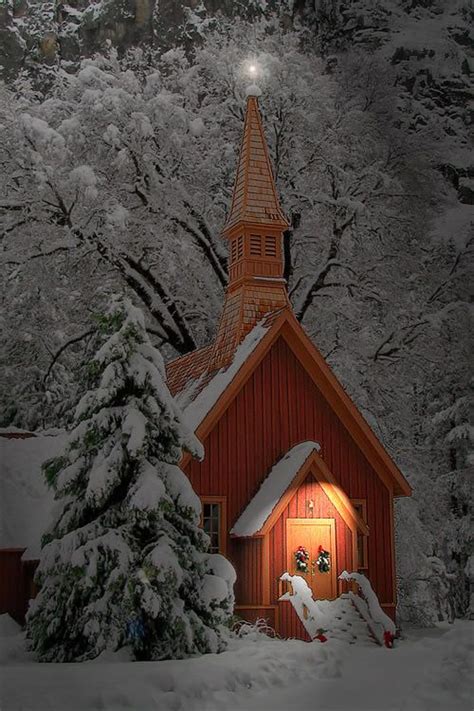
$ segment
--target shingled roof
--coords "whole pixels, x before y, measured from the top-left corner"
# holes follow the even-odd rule
[[[213,349],[213,344],[206,346],[179,357],[169,362],[166,366],[167,383],[171,393],[175,396],[184,391],[189,382],[198,380],[206,371],[208,367],[210,355]]]
[[[167,383],[171,393],[176,398],[179,405],[185,410],[212,382],[218,376],[230,373],[232,377],[244,362],[245,358],[250,355],[252,348],[242,349],[239,356],[239,345],[244,346],[245,338],[241,345],[233,341],[229,365],[221,368],[214,368],[212,357],[216,346],[215,342],[207,346],[170,361],[166,366]],[[249,344],[256,345],[257,341],[255,334],[257,326],[262,336],[274,323],[282,310],[265,315],[247,335]]]
[[[281,209],[276,191],[268,150],[265,138],[256,96],[249,96],[247,100],[247,107],[245,119],[243,137],[239,159],[230,212],[224,230],[224,234],[239,222],[260,223],[283,229],[288,228],[288,222]]]
[[[215,338],[212,344],[174,360],[167,367],[168,385],[182,407],[186,408],[218,374],[222,374],[232,367],[240,345],[252,332],[258,323],[268,329],[282,309],[291,309],[283,273],[282,234],[288,223],[280,206],[277,194],[256,96],[248,95],[243,135],[231,207],[223,235],[229,238],[229,232],[238,232],[238,236],[232,235],[229,240],[239,240],[239,245],[234,244],[235,260],[230,259],[230,273],[223,306]],[[256,251],[254,239],[261,240]]]

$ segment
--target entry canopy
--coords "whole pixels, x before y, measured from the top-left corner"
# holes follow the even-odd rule
[[[369,534],[368,527],[351,504],[350,500],[340,487],[319,453],[321,448],[318,442],[306,441],[295,446],[273,467],[257,492],[237,520],[230,532],[233,537],[261,537],[269,532],[300,485],[310,473],[315,477],[326,495],[350,528],[358,528],[364,536]]]

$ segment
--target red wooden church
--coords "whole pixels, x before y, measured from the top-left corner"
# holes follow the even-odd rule
[[[301,545],[308,551],[310,562],[316,560],[320,546],[330,554],[330,571],[325,573],[310,565],[306,578],[315,599],[333,599],[346,589],[338,577],[343,570],[363,572],[369,579],[386,613],[394,619],[396,602],[393,509],[394,497],[411,495],[410,486],[369,427],[295,317],[289,301],[283,273],[282,236],[288,224],[279,204],[256,97],[248,96],[244,132],[230,212],[222,234],[229,240],[229,282],[215,342],[167,364],[168,382],[189,423],[206,448],[202,463],[184,455],[182,466],[203,503],[203,526],[209,532],[213,551],[225,554],[236,567],[236,613],[247,620],[265,617],[282,637],[308,637],[290,602],[280,601],[282,573],[297,574],[295,552]],[[31,581],[36,561],[20,562],[24,548],[0,550],[0,564],[5,574],[0,580],[0,609],[22,621],[28,598],[34,593]]]
[[[265,617],[282,636],[306,636],[291,604],[278,600],[282,592],[279,579],[283,572],[297,573],[294,553],[299,546],[305,547],[312,562],[321,546],[330,553],[330,572],[322,573],[316,568],[305,575],[316,599],[335,599],[344,589],[338,577],[343,570],[363,572],[369,579],[386,613],[394,619],[396,602],[393,507],[394,497],[411,495],[410,486],[369,427],[293,314],[283,276],[282,233],[289,226],[279,204],[256,96],[248,96],[243,137],[230,212],[222,234],[229,240],[229,282],[215,342],[167,364],[169,387],[183,408],[187,419],[204,445],[206,454],[202,463],[184,455],[182,466],[203,503],[203,523],[211,538],[213,550],[225,554],[237,568],[236,612],[246,619]]]

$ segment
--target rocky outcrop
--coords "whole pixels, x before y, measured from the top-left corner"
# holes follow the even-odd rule
[[[220,14],[227,16],[239,15],[250,19],[263,13],[271,12],[283,5],[276,0],[263,4],[258,0],[248,0],[244,3],[236,3],[231,0],[173,0],[78,0],[41,2],[37,0],[21,0],[0,9],[0,29],[3,51],[2,62],[6,79],[13,78],[22,64],[32,66],[43,61],[49,64],[59,61],[67,62],[66,68],[73,69],[81,58],[103,50],[110,44],[122,54],[131,47],[138,46],[154,47],[165,51],[178,43],[190,48],[199,38],[201,23]],[[293,13],[303,10],[304,2],[292,3]]]
[[[12,8],[8,5],[0,6],[0,76],[3,76],[7,81],[14,78],[20,70],[24,59],[26,48],[26,43],[20,33],[15,23]]]
[[[469,152],[469,134],[472,123],[472,109],[474,53],[474,15],[471,3],[456,6],[434,0],[381,0],[374,4],[364,0],[308,0],[308,5],[314,8],[316,37],[320,52],[327,57],[327,71],[333,71],[339,54],[355,48],[380,57],[380,62],[388,63],[393,67],[403,112],[401,118],[407,131],[414,133],[430,129],[438,142],[443,145],[444,156],[440,158],[439,167],[443,175],[457,191],[460,202],[469,204],[473,199],[472,176],[473,167],[465,164]]]

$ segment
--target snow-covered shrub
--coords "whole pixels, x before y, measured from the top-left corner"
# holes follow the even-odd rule
[[[233,631],[237,636],[239,638],[244,638],[248,640],[257,640],[262,638],[262,635],[273,638],[277,638],[278,636],[276,632],[267,622],[266,618],[258,618],[252,623],[246,621],[240,618],[237,618],[233,626]]]
[[[223,556],[207,554],[209,539],[199,526],[202,505],[178,464],[184,449],[201,458],[202,446],[181,421],[181,415],[165,384],[164,364],[158,351],[151,345],[145,329],[143,314],[126,300],[114,302],[107,315],[99,321],[104,341],[89,366],[89,388],[76,409],[74,426],[63,455],[46,463],[43,471],[58,500],[55,522],[46,534],[36,580],[42,589],[28,612],[27,627],[32,647],[42,661],[69,661],[93,658],[105,650],[129,646],[137,659],[181,658],[196,653],[220,651],[224,646],[228,620],[232,612],[235,571]]]

